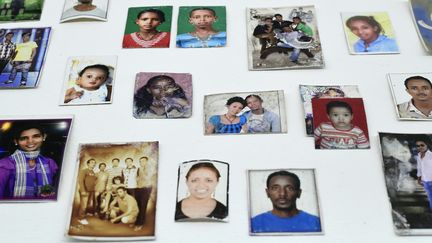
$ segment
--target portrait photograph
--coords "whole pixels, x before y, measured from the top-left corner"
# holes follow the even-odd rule
[[[432,235],[432,154],[431,150],[432,146],[432,134],[408,134],[380,132],[379,135],[381,150],[383,161],[383,170],[386,187],[391,206],[391,212],[395,233],[399,235]]]
[[[66,22],[76,20],[84,21],[87,20],[94,20],[107,21],[107,14],[108,10],[109,0],[65,0],[62,14],[60,22]]]
[[[136,75],[133,104],[133,116],[138,119],[149,119],[154,118],[158,119],[173,118],[189,118],[192,114],[192,97],[192,75],[185,73],[164,73],[142,72]]]
[[[432,121],[432,73],[392,73],[386,75],[391,89],[398,119],[403,120],[427,120]]]
[[[0,22],[5,22],[26,21],[35,21],[40,20],[41,15],[44,3],[44,0],[0,0],[0,6],[3,6],[0,10]]]
[[[306,132],[307,136],[313,136],[313,129],[314,131],[313,123],[312,100],[314,98],[361,98],[359,90],[357,85],[330,85],[332,86],[324,85],[299,85],[300,96],[303,103],[304,111],[304,115]]]
[[[154,6],[152,7],[137,7],[129,8],[126,23],[122,47],[125,48],[168,48],[170,45],[171,25],[172,19],[172,6]]]
[[[289,69],[322,68],[324,67],[323,57],[317,23],[316,12],[314,6],[296,6],[292,7],[266,8],[253,8],[247,9],[247,42],[248,50],[249,70]]]
[[[427,52],[432,52],[432,0],[410,0],[411,11],[418,35],[424,47]]]
[[[37,86],[42,70],[51,32],[51,28],[47,27],[48,28],[29,28],[7,29],[0,29],[0,89],[17,88],[34,88]]]
[[[294,235],[317,234],[323,234],[321,215],[320,210],[314,169],[268,169],[264,170],[247,170],[248,187],[249,209],[249,234],[253,236],[264,235]]]
[[[180,48],[203,48],[222,47],[226,46],[227,39],[226,12],[225,6],[183,6],[179,8],[177,36],[176,37],[176,46]]]
[[[285,106],[284,95],[282,90],[276,91],[264,91],[250,92],[228,93],[208,95],[204,96],[204,131],[205,135],[238,134],[252,134],[287,133]]]
[[[114,83],[117,58],[116,56],[88,56],[84,57],[70,57],[67,62],[66,73],[63,85],[63,90],[60,102],[60,105],[84,105],[107,104],[111,103]]]
[[[394,29],[393,29],[390,17],[387,12],[363,12],[361,13],[341,13],[347,43],[350,54],[395,54],[399,53],[399,49]]]
[[[72,116],[64,116],[60,117],[27,119],[23,118],[17,119],[0,119],[0,201],[16,202],[47,201],[56,201],[58,193],[63,162],[63,158],[72,123]]]
[[[158,163],[158,142],[132,142],[130,143],[108,143],[80,144],[78,154],[72,200],[70,210],[70,221],[66,233],[69,237],[82,240],[94,240],[103,241],[138,240],[155,239],[155,233]]]
[[[194,160],[185,162],[179,164],[178,175],[177,194],[175,214],[175,221],[180,222],[215,221],[228,222],[229,168],[229,163],[213,160]]]
[[[370,147],[367,122],[363,101],[361,98],[313,98],[312,101],[313,121],[315,145],[315,149],[369,149]]]

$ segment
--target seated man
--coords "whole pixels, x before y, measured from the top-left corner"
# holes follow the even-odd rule
[[[264,20],[264,25],[259,25],[255,27],[253,34],[254,37],[259,38],[261,46],[261,53],[267,48],[267,44],[270,43],[273,47],[276,43],[275,34],[273,31],[273,25],[272,18],[267,16]]]
[[[138,207],[137,202],[134,197],[128,195],[125,187],[118,187],[117,190],[117,197],[111,202],[110,207],[110,217],[112,223],[116,223],[120,221],[125,224],[132,224],[136,221],[139,211]],[[119,207],[116,207],[116,203],[117,205]]]
[[[276,36],[279,40],[280,41],[277,45],[280,47],[293,48],[292,55],[291,53],[290,59],[292,62],[297,63],[301,51],[303,51],[307,56],[311,58],[314,57],[312,53],[307,49],[311,47],[311,42],[303,42],[299,41],[300,36],[300,32],[294,31],[290,25],[284,25],[282,28],[282,32],[277,34]]]

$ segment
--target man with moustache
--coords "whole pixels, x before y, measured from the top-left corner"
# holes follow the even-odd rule
[[[271,201],[273,205],[273,210],[257,215],[251,219],[251,233],[264,233],[297,232],[320,232],[321,228],[320,219],[316,216],[312,215],[297,208],[296,203],[297,199],[299,199],[302,191],[300,187],[300,179],[296,174],[282,170],[271,173],[268,177],[266,184],[267,185],[266,192],[267,196]]]
[[[408,78],[403,82],[406,88],[406,92],[413,98],[411,100],[397,105],[398,110],[400,118],[428,119],[432,119],[432,84],[430,80],[422,76],[413,76]]]

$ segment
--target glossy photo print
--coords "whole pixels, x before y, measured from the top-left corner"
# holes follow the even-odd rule
[[[319,234],[323,234],[315,177],[315,169],[273,169],[271,170],[247,170],[248,184],[249,208],[249,231],[250,235],[292,235]]]
[[[72,122],[72,115],[55,118],[21,119],[0,119],[0,201],[48,201],[57,200],[59,185],[63,162],[63,157]]]
[[[76,20],[96,20],[107,21],[107,14],[108,10],[109,0],[65,0],[63,11],[60,22],[64,22]]]
[[[155,118],[189,118],[192,113],[192,75],[184,73],[149,73],[143,72],[137,74],[135,83],[133,107],[133,116],[138,119]]]
[[[172,19],[172,6],[157,6],[153,7],[139,7],[129,8],[123,40],[122,48],[168,48],[170,45],[171,25]]]
[[[350,54],[395,54],[399,53],[399,48],[396,39],[395,33],[389,16],[387,12],[365,12],[363,13],[343,13],[341,14],[345,32],[346,39]]]
[[[312,101],[314,136],[316,149],[369,149],[370,147],[366,117],[362,98],[313,98]]]
[[[410,3],[414,22],[420,39],[426,51],[430,53],[432,52],[432,0],[410,0]]]
[[[224,162],[213,160],[195,160],[184,162],[179,166],[178,175],[177,195],[175,215],[175,221],[223,221],[228,222],[228,212],[229,164]]]
[[[287,69],[322,68],[324,64],[315,10],[314,6],[297,6],[293,7],[267,8],[253,8],[247,9],[247,29],[249,69],[252,70]]]
[[[89,57],[70,57],[67,63],[66,74],[60,104],[63,105],[81,105],[104,104],[111,103],[117,58],[116,56],[91,56]]]
[[[82,240],[117,241],[155,239],[155,222],[157,187],[158,149],[158,142],[133,142],[131,143],[112,143],[80,144],[77,165],[76,177],[71,206],[71,216],[67,233],[69,237]]]
[[[329,86],[319,85],[300,85],[299,87],[301,99],[302,99],[304,109],[305,119],[306,134],[309,136],[313,136],[314,127],[313,126],[312,98],[317,98],[361,98],[358,88],[358,86],[354,85],[333,85]]]
[[[387,75],[392,92],[397,114],[400,120],[432,120],[432,73],[393,73]]]
[[[40,19],[44,3],[44,0],[0,0],[0,6],[2,7],[0,10],[0,22],[28,21],[35,21]]]
[[[203,48],[222,47],[226,46],[227,39],[226,24],[226,11],[225,6],[185,6],[179,8],[178,29],[176,39],[176,46],[180,48]]]
[[[51,28],[30,28],[8,29],[0,29],[0,89],[13,88],[32,88],[37,87],[44,62],[45,56],[49,42]]]
[[[432,134],[414,134],[384,133],[380,132],[379,136],[383,161],[383,169],[386,187],[391,206],[391,212],[395,233],[399,235],[432,235],[432,154],[431,150],[432,146]]]
[[[263,91],[219,94],[207,95],[204,98],[204,121],[205,135],[239,134],[274,133],[287,133],[284,97],[283,91],[278,91]]]

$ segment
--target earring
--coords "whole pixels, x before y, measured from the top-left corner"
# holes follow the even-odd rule
[[[17,142],[16,144],[15,142],[15,146],[18,146]]]

